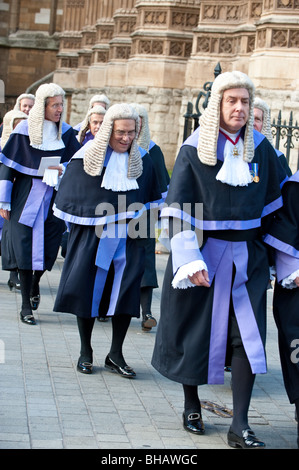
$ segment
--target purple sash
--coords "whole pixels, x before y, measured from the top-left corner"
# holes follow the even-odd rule
[[[26,202],[19,220],[19,223],[28,226],[32,228],[32,270],[44,270],[44,223],[47,217],[51,200],[53,193],[53,188],[43,183],[41,179],[32,178],[32,187]]]
[[[126,238],[127,224],[108,224],[108,229],[112,232],[107,235],[108,232],[104,232],[99,242],[95,262],[97,269],[94,285],[92,304],[92,312],[91,316],[95,317],[99,316],[99,307],[111,262],[113,261],[115,270],[114,279],[107,316],[112,316],[114,313],[119,293],[122,278],[126,262]]]
[[[225,359],[227,342],[227,334],[232,276],[233,263],[236,267],[236,272],[234,282],[232,288],[232,299],[235,313],[245,351],[249,360],[253,374],[267,372],[264,348],[256,321],[246,286],[247,279],[248,250],[246,242],[231,242],[209,239],[206,244],[203,250],[203,256],[208,268],[210,280],[215,275],[215,280],[213,304],[210,343],[209,360],[208,383],[223,383]],[[216,241],[216,250],[214,243]]]

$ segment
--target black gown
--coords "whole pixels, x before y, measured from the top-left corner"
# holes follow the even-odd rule
[[[70,232],[67,251],[57,295],[54,307],[54,311],[71,313],[84,318],[122,314],[139,317],[140,313],[140,283],[144,271],[145,253],[142,242],[148,235],[149,223],[145,223],[146,231],[138,231],[138,224],[147,221],[151,204],[160,205],[161,195],[155,172],[149,155],[143,151],[143,173],[137,180],[139,189],[122,192],[117,192],[100,187],[105,173],[105,165],[101,176],[92,177],[85,172],[83,166],[83,157],[88,145],[87,143],[69,163],[59,188],[55,203],[54,213],[70,226]],[[132,227],[137,229],[135,234],[130,232]]]
[[[262,135],[254,131],[255,153],[251,167],[258,177],[258,181],[242,187],[233,187],[216,180],[216,176],[222,165],[225,138],[219,133],[217,153],[218,159],[215,167],[201,164],[197,154],[198,129],[181,148],[174,167],[166,200],[167,207],[162,210],[162,217],[169,217],[169,221],[182,220],[188,225],[182,228],[188,233],[188,228],[196,233],[200,248],[186,245],[184,239],[174,243],[175,237],[171,241],[172,247],[162,288],[161,313],[152,360],[152,365],[163,375],[174,381],[189,385],[198,385],[208,383],[223,383],[227,348],[228,323],[232,304],[244,347],[254,373],[266,373],[265,341],[266,337],[266,291],[269,278],[269,266],[268,251],[262,239],[264,224],[282,204],[280,183],[284,176],[273,148]],[[200,287],[174,288],[172,283],[178,268],[186,263],[200,259],[200,252],[207,265],[210,279],[210,288]]]
[[[297,172],[285,183],[282,189],[283,200],[284,204],[270,228],[265,240],[270,245],[276,249],[276,260],[277,278],[275,282],[273,301],[273,312],[278,331],[279,347],[280,357],[285,386],[288,397],[291,403],[299,399],[299,287],[289,288],[281,286],[281,280],[299,270],[299,172]]]
[[[68,162],[80,146],[71,127],[64,122],[62,128],[62,139],[65,146],[61,149],[46,151],[31,147],[28,134],[28,121],[24,120],[14,130],[2,151],[0,159],[3,164],[0,167],[0,202],[11,202],[10,221],[4,220],[1,243],[2,253],[2,266],[4,270],[20,269],[27,270],[51,270],[56,259],[62,236],[65,226],[64,222],[54,216],[52,208],[56,194],[56,190],[42,182],[42,177],[37,176],[39,165],[42,157],[55,156],[61,156],[61,163]]]

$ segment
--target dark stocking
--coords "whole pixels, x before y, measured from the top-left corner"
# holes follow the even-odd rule
[[[252,372],[248,359],[244,357],[233,356],[231,365],[232,371],[232,381],[233,403],[233,419],[231,429],[236,435],[242,436],[242,430],[249,429],[248,418],[248,413],[255,376]]]
[[[12,283],[16,285],[20,282],[19,281],[18,273],[17,269],[15,270],[10,271],[10,276],[9,278],[11,282]]]
[[[109,355],[112,360],[121,367],[123,367],[127,365],[123,357],[122,348],[125,337],[131,321],[131,316],[124,314],[122,315],[116,315],[112,317],[112,341],[110,350]]]
[[[34,271],[33,274],[32,279],[32,283],[31,290],[30,292],[31,296],[35,296],[39,295],[40,291],[39,290],[39,283],[41,278],[45,271]]]
[[[140,301],[142,313],[143,320],[147,314],[151,314],[151,308],[152,298],[153,288],[151,287],[142,287],[140,291]]]
[[[81,343],[80,356],[80,362],[88,362],[92,363],[93,359],[92,354],[93,351],[91,345],[91,339],[95,318],[85,318],[77,317],[77,322],[80,338]]]
[[[32,271],[30,270],[19,270],[20,284],[21,293],[22,299],[21,314],[24,316],[33,314],[32,313],[32,311],[30,301],[30,293],[32,281]]]
[[[187,416],[191,413],[197,412],[201,413],[201,406],[200,401],[198,395],[198,388],[197,386],[187,385],[183,384],[184,396],[184,409],[185,413]]]

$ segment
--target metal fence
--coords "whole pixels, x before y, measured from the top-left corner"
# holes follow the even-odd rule
[[[282,123],[281,112],[280,110],[276,121],[274,118],[271,125],[275,148],[281,151],[285,156],[289,165],[291,150],[295,149],[295,142],[299,142],[299,129],[298,122],[293,123],[293,112],[290,113],[288,123],[285,119]],[[183,141],[198,127],[201,114],[200,105],[203,110],[207,107],[213,82],[206,82],[203,87],[203,91],[198,94],[195,105],[195,111],[193,111],[193,104],[190,102],[187,103],[187,109],[184,115],[184,126]],[[221,65],[218,63],[214,70],[214,77],[216,78],[221,72]],[[298,152],[297,159],[297,169],[299,169],[299,150],[296,151]]]

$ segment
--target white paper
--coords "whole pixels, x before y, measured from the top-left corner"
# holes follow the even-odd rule
[[[46,168],[47,169],[50,166],[58,166],[60,163],[61,157],[59,156],[55,156],[51,157],[43,157],[40,162],[40,164],[38,170],[37,176],[43,176]]]

